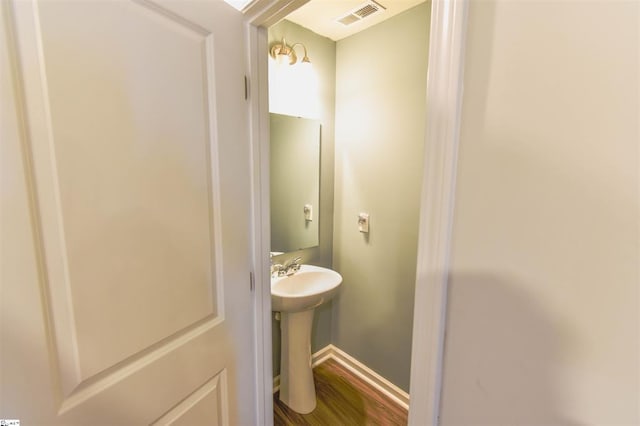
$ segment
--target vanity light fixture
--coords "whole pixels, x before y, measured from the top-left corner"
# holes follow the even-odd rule
[[[290,65],[294,65],[297,61],[297,56],[294,49],[298,45],[303,47],[304,51],[304,56],[301,61],[301,63],[311,63],[307,53],[307,49],[305,45],[301,43],[295,43],[291,45],[287,45],[285,40],[283,36],[281,43],[274,43],[271,47],[269,52],[271,57],[276,60],[280,64],[284,64],[288,62]]]

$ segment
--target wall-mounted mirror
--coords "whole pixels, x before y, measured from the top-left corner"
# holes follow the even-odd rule
[[[270,171],[271,181],[270,185],[271,221],[271,251],[284,253],[319,245],[318,226],[319,220],[320,142],[320,122],[315,120],[270,113]]]

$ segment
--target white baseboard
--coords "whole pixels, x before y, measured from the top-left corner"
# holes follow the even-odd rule
[[[347,353],[332,345],[329,345],[331,355],[329,356],[366,382],[390,398],[403,407],[408,410],[410,397],[408,393],[404,391]]]
[[[324,362],[332,357],[334,350],[335,346],[330,344],[321,349],[312,355],[312,368]]]
[[[335,346],[330,344],[312,355],[312,367],[319,365],[329,359],[333,359],[364,381],[393,400],[398,404],[408,410],[410,397],[409,394],[404,391],[368,367],[345,352]],[[275,376],[273,390],[274,394],[279,388],[280,384],[280,376]]]

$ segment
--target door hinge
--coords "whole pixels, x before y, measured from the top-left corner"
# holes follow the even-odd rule
[[[244,79],[244,88],[245,100],[247,100],[248,99],[249,85],[248,77],[245,74]]]
[[[255,289],[255,280],[254,273],[252,272],[250,272],[250,291],[254,291]]]

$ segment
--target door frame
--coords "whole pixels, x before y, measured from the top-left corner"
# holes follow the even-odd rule
[[[411,401],[420,403],[410,404],[408,424],[436,426],[439,420],[450,251],[455,195],[457,155],[462,106],[464,59],[469,0],[432,0],[428,60],[425,149],[418,246],[410,384]],[[252,250],[255,286],[254,307],[254,326],[256,355],[257,425],[273,425],[271,311],[270,284],[269,118],[268,97],[268,46],[267,29],[310,0],[255,0],[242,11],[245,15],[249,96],[252,175]]]
[[[435,426],[439,424],[439,417],[445,338],[448,281],[450,268],[450,249],[453,226],[459,133],[462,115],[464,60],[467,25],[468,0],[433,0],[432,6],[427,87],[426,132],[418,246],[410,383],[411,400],[420,402],[409,406],[409,425],[415,426],[425,424]]]

